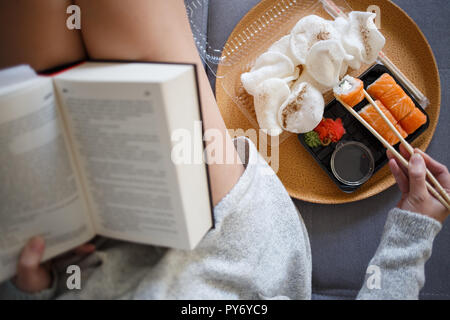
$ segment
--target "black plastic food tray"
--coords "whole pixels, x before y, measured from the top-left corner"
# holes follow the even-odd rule
[[[325,106],[324,118],[333,118],[331,119],[341,118],[346,132],[340,141],[357,141],[362,143],[370,149],[373,155],[375,163],[374,174],[384,166],[388,161],[385,147],[355,118],[335,99]],[[301,143],[339,188],[346,193],[350,193],[355,191],[361,186],[350,186],[342,183],[333,175],[330,164],[332,154],[336,147],[337,143],[333,143],[327,146],[323,147],[312,148],[307,145],[304,139],[304,135],[300,134],[298,137]],[[413,133],[405,139],[410,143],[422,134],[429,127],[429,117],[412,95],[384,65],[376,64],[369,69],[359,77],[364,83],[365,89],[379,78],[382,74],[386,73],[390,74],[414,102],[416,106],[427,116],[427,122]],[[359,111],[370,102],[365,99],[353,108],[357,111]],[[393,146],[398,150],[399,144]]]

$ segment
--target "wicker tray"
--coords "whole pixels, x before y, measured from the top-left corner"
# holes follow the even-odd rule
[[[414,21],[401,9],[390,1],[386,0],[381,0],[376,3],[381,8],[382,16],[380,30],[386,38],[386,45],[383,51],[400,69],[430,100],[430,104],[426,110],[429,117],[429,127],[412,145],[425,151],[431,140],[439,118],[441,96],[439,75],[437,65],[431,49],[426,39]],[[367,183],[354,193],[348,194],[343,192],[336,186],[299,141],[296,135],[288,135],[279,146],[279,169],[277,174],[292,197],[309,202],[334,204],[358,201],[380,193],[396,183],[387,166],[378,171]],[[249,120],[248,114],[244,114],[226,88],[230,82],[240,83],[240,73],[249,68],[248,62],[244,59],[239,63],[219,65],[216,84],[216,97],[222,114],[228,129],[245,129],[256,128],[254,121]],[[230,42],[245,30],[260,16],[269,8],[279,1],[273,0],[263,0],[251,10],[243,18],[237,25],[231,34],[225,48],[231,47]],[[346,0],[353,10],[364,11],[372,4],[373,0]],[[258,46],[255,42],[254,47],[248,46],[244,49],[257,54],[264,52],[271,43]],[[280,35],[287,34],[292,27],[292,21],[278,26]],[[319,8],[313,13],[331,19],[324,9]],[[249,110],[250,114],[252,102],[249,98]]]

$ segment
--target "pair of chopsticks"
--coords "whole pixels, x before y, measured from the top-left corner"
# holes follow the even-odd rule
[[[407,160],[392,146],[368,123],[351,107],[336,96],[336,98],[351,114],[375,136],[406,168],[409,164]],[[427,168],[426,173],[429,180],[433,183],[437,190],[427,181],[426,182],[427,188],[432,195],[442,203],[447,210],[450,210],[450,197],[442,186]],[[400,141],[411,155],[414,154],[414,149],[402,136],[378,106],[367,92],[363,89],[364,94],[366,98],[374,107],[380,115],[384,121],[388,124],[390,128],[400,140]]]

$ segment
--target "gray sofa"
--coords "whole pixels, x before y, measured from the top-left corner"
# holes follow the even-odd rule
[[[294,200],[305,221],[311,241],[313,260],[313,299],[354,299],[363,281],[365,270],[378,245],[388,210],[397,204],[400,194],[395,186],[369,199],[344,205],[318,205]],[[442,85],[442,106],[439,124],[428,151],[436,159],[450,167],[450,159],[448,151],[444,146],[448,146],[450,114],[447,107],[450,101],[450,94],[447,90],[450,86],[450,38],[447,33],[450,28],[450,5],[447,0],[395,0],[394,2],[404,9],[419,25],[430,43],[439,65]],[[257,4],[257,0],[204,0],[203,12],[195,16],[195,23],[207,37],[207,41],[212,47],[219,48],[224,44],[234,27],[250,8]],[[450,299],[450,221],[447,221],[435,242],[432,256],[426,266],[426,283],[420,295],[420,299]],[[215,81],[213,73],[207,69],[213,89]]]

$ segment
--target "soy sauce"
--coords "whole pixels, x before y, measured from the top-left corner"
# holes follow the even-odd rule
[[[349,143],[338,146],[335,151],[332,158],[332,170],[337,179],[346,184],[351,185],[360,185],[369,179],[373,172],[374,166],[374,162],[373,157],[369,150],[362,144],[355,142],[349,142]]]

